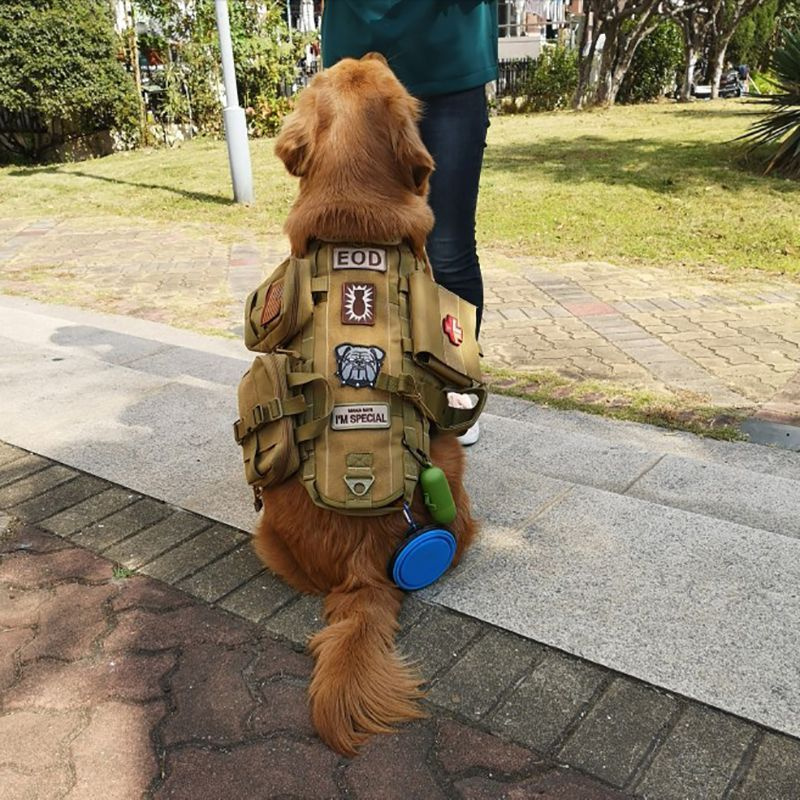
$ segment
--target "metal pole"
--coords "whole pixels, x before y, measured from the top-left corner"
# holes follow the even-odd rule
[[[216,19],[219,35],[225,93],[225,104],[223,118],[235,201],[240,203],[251,204],[254,199],[252,172],[247,132],[245,112],[239,105],[235,76],[235,72],[227,0],[215,0]]]

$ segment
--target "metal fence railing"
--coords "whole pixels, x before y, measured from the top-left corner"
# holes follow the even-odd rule
[[[279,87],[280,93],[285,97],[291,97],[303,88],[307,86],[313,76],[322,69],[322,63],[320,58],[304,59],[297,65],[294,79],[290,81],[282,81]]]
[[[498,63],[499,70],[496,85],[496,94],[497,98],[519,95],[523,86],[529,79],[535,67],[536,61],[531,58],[517,58],[515,59],[501,59]],[[310,80],[321,68],[321,61],[317,59],[299,64],[293,81],[281,82],[280,93],[286,97],[291,97],[307,85]]]
[[[496,85],[496,96],[500,98],[508,96],[514,97],[521,93],[520,90],[530,77],[535,67],[535,60],[530,58],[522,59],[503,59],[499,61],[499,73]]]

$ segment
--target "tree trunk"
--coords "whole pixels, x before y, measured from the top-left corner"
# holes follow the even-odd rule
[[[623,80],[632,63],[636,50],[643,40],[657,27],[658,19],[651,21],[652,14],[646,11],[628,36],[622,37],[622,28],[623,20],[616,20],[604,29],[606,40],[604,47],[600,78],[595,96],[595,104],[610,106],[614,104]],[[609,47],[609,39],[613,43]]]
[[[657,20],[646,25],[640,24],[631,34],[625,43],[621,59],[618,51],[617,58],[617,65],[614,69],[609,92],[606,101],[609,106],[614,104],[624,78],[630,68],[637,49],[647,36],[654,31],[658,24]]]
[[[613,103],[612,96],[615,70],[617,65],[621,42],[620,37],[621,20],[606,20],[602,32],[606,35],[601,56],[600,67],[597,83],[591,98],[591,105],[604,105]]]
[[[128,41],[129,53],[136,93],[139,118],[140,145],[146,147],[149,143],[149,133],[147,125],[147,113],[143,94],[141,72],[139,61],[139,51],[136,27],[136,11],[133,4],[125,3],[126,21],[129,26],[126,32]]]
[[[708,24],[698,25],[696,20],[690,18],[681,21],[684,35],[684,53],[685,63],[683,81],[679,101],[688,102],[692,96],[692,89],[695,79],[698,56],[702,49],[707,34]]]
[[[718,39],[715,43],[712,49],[712,56],[710,60],[710,65],[711,99],[718,99],[719,95],[719,85],[724,68],[727,47],[729,39]]]
[[[732,6],[726,6],[721,3],[717,8],[714,18],[711,66],[711,99],[717,99],[719,95],[719,84],[724,68],[727,48],[733,35],[744,16],[754,8],[760,0],[736,0]],[[730,16],[725,14],[726,8],[730,12]]]
[[[581,109],[588,98],[588,93],[591,82],[591,75],[595,54],[598,35],[596,34],[594,22],[594,14],[591,10],[587,12],[586,19],[581,34],[578,82],[573,100],[573,107],[577,110]]]
[[[684,49],[685,65],[682,85],[680,91],[679,102],[687,102],[691,99],[697,55],[697,51],[692,44],[685,44]]]
[[[655,28],[656,24],[652,21],[659,7],[659,0],[585,0],[586,22],[582,34],[579,67],[579,81],[573,105],[576,109],[589,105],[613,105],[622,81],[638,46],[645,36]],[[592,84],[592,70],[599,37],[605,36],[596,83]],[[628,20],[636,20],[629,35],[622,37],[622,27]]]

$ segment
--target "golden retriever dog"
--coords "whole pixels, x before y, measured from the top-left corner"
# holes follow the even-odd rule
[[[264,508],[256,530],[255,549],[265,564],[299,592],[323,594],[326,627],[309,641],[315,665],[309,691],[312,721],[322,740],[342,754],[353,755],[370,734],[389,732],[395,723],[424,716],[416,701],[422,696],[420,679],[394,647],[403,593],[387,576],[387,563],[408,530],[401,513],[372,517],[344,515],[315,506],[299,479],[292,479],[263,493]],[[300,178],[299,193],[284,225],[294,256],[303,257],[311,240],[375,242],[405,239],[420,258],[424,256],[424,244],[434,220],[426,199],[433,160],[421,141],[416,124],[421,109],[396,78],[381,55],[370,54],[359,60],[347,59],[316,76],[299,97],[295,110],[286,118],[274,148],[290,173]],[[463,484],[464,451],[453,435],[434,437],[430,458],[447,476],[458,512],[451,529],[458,543],[454,566],[477,533]],[[418,487],[412,508],[418,521],[429,519]]]

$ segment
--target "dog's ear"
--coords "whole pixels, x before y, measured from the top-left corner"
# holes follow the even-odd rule
[[[316,106],[312,86],[300,93],[295,110],[287,116],[283,123],[275,144],[275,153],[283,162],[288,172],[295,177],[302,177],[306,172],[310,162],[312,152],[314,119]]]
[[[360,60],[377,60],[381,62],[384,66],[389,66],[388,62],[386,58],[381,52],[371,51],[362,56]]]
[[[396,158],[402,167],[408,170],[417,194],[423,196],[427,195],[429,178],[434,169],[434,161],[422,141],[417,126],[417,121],[420,115],[420,103],[409,95],[404,97],[393,97],[389,102],[389,108],[392,119],[391,132],[392,144]]]

